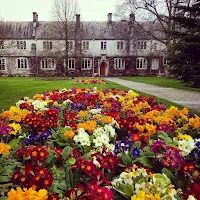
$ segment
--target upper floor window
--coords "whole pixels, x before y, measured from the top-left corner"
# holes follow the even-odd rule
[[[73,48],[73,42],[71,41],[67,41],[67,44],[68,50],[72,50]]]
[[[136,68],[139,69],[146,69],[147,67],[147,59],[145,58],[137,58],[136,63]]]
[[[6,69],[5,64],[5,58],[0,58],[0,71],[4,71]]]
[[[89,50],[89,42],[83,42],[82,47],[83,50]]]
[[[43,41],[43,49],[46,50],[51,50],[52,48],[52,41]]]
[[[117,43],[117,47],[118,51],[119,49],[123,49],[123,47],[124,43],[119,41]]]
[[[163,60],[163,64],[166,65],[167,65],[168,61],[166,57],[164,57]]]
[[[154,69],[159,69],[159,60],[157,59],[152,59],[152,64],[151,68]]]
[[[154,47],[153,45],[154,50],[157,50],[157,43],[154,43]]]
[[[56,67],[56,61],[53,59],[49,58],[47,59],[42,59],[41,62],[41,69],[46,70],[54,70]]]
[[[0,49],[4,49],[4,41],[0,41]]]
[[[26,49],[26,41],[17,41],[17,49]]]
[[[114,68],[117,69],[125,69],[125,60],[121,58],[115,58],[114,61]]]
[[[147,45],[146,41],[138,41],[137,46],[138,49],[146,49],[146,43]]]
[[[68,61],[68,70],[75,70],[75,59],[73,58],[69,58]]]
[[[19,58],[18,57],[17,62],[18,69],[27,69],[28,67],[28,62],[27,58]]]
[[[31,51],[36,51],[36,45],[37,44],[33,43],[31,45]]]
[[[92,68],[92,59],[90,58],[83,58],[82,61],[81,69],[84,70],[88,70]]]
[[[107,48],[107,42],[105,41],[101,41],[101,50],[106,50]]]

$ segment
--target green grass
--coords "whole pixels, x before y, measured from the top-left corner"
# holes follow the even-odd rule
[[[66,89],[75,88],[91,88],[96,87],[99,89],[107,89],[111,88],[122,89],[130,89],[126,87],[112,82],[107,82],[109,83],[104,85],[102,84],[75,84],[75,79],[71,80],[43,80],[39,78],[32,78],[26,77],[28,78],[6,77],[1,77],[0,80],[0,112],[3,108],[5,110],[9,109],[10,106],[15,105],[16,102],[20,99],[25,96],[27,96],[31,98],[37,93],[46,91],[50,91],[55,89],[68,88]],[[156,101],[163,102],[168,108],[171,106],[176,106],[180,109],[184,108],[183,107],[183,106],[167,101],[167,100],[156,97]],[[141,95],[151,96],[148,94],[146,94],[139,91],[135,91]],[[199,115],[200,117],[200,113],[195,112],[194,110],[190,110],[191,113],[195,113]]]
[[[200,88],[196,88],[185,86],[183,82],[173,79],[162,77],[122,77],[122,79],[127,80],[138,82],[150,84],[159,86],[163,86],[173,88],[187,90],[193,91],[200,92]]]

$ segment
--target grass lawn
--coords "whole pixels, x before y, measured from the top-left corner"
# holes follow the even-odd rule
[[[91,88],[96,87],[99,89],[117,88],[118,89],[130,89],[128,88],[112,82],[107,82],[109,83],[104,85],[102,84],[75,84],[76,79],[70,80],[43,80],[39,78],[34,78],[26,77],[28,78],[22,77],[24,78],[12,77],[1,77],[0,80],[0,113],[2,109],[8,110],[10,106],[15,105],[16,102],[20,99],[25,96],[27,96],[31,98],[37,93],[46,91],[50,91],[55,89],[68,88],[66,89],[75,88]],[[182,106],[157,97],[156,98],[159,102],[163,102],[167,107],[169,107],[173,105],[178,107],[180,109],[184,108]],[[150,96],[150,95],[137,91],[136,92],[142,95]],[[192,110],[190,110],[191,113],[195,113],[199,115],[200,115],[200,114]]]
[[[200,92],[200,88],[194,88],[185,86],[183,85],[185,84],[180,81],[173,79],[162,77],[122,77],[122,79],[138,82],[150,84],[154,85],[163,86],[167,87],[180,89],[194,91]]]

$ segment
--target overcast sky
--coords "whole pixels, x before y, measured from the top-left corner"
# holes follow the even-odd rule
[[[0,17],[4,19],[4,20],[15,21],[31,21],[32,19],[32,13],[33,11],[38,13],[40,22],[41,21],[45,21],[52,20],[51,9],[52,11],[52,0],[0,0]],[[79,7],[81,16],[81,20],[88,21],[106,21],[107,19],[107,15],[109,12],[113,13],[115,9],[115,6],[117,2],[117,0],[78,0]]]

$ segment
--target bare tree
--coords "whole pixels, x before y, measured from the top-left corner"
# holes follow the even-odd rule
[[[57,22],[56,26],[56,30],[63,38],[65,42],[64,57],[65,57],[66,65],[64,65],[63,73],[66,75],[67,72],[66,67],[68,61],[69,51],[70,46],[69,45],[69,39],[74,33],[74,27],[72,21],[74,21],[76,12],[77,12],[77,0],[54,0],[53,5],[52,13],[54,20],[55,18]]]
[[[157,40],[162,43],[165,44],[168,51],[170,50],[170,46],[172,39],[172,34],[174,30],[175,32],[176,25],[174,19],[174,18],[178,13],[178,6],[184,4],[189,4],[191,0],[122,0],[120,5],[117,5],[116,10],[117,13],[121,13],[122,18],[126,10],[129,11],[136,13],[136,18],[139,20],[146,20],[150,21],[148,26],[146,22],[144,24],[136,21],[137,24],[142,27],[144,31],[154,39]],[[117,15],[120,16],[120,14]]]

